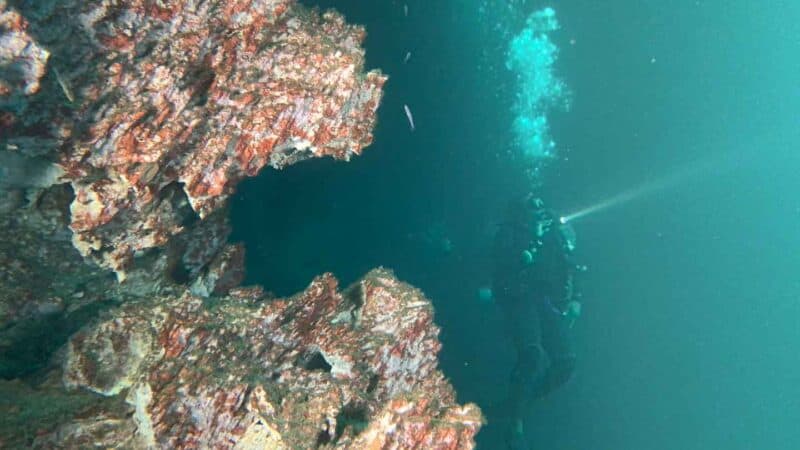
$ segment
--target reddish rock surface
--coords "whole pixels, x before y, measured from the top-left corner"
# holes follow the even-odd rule
[[[124,395],[134,414],[116,428],[92,427],[92,419],[82,418],[82,429],[98,429],[116,435],[127,429],[126,443],[135,447],[186,448],[405,448],[450,449],[470,448],[482,421],[476,405],[457,406],[452,388],[437,369],[437,354],[440,348],[431,305],[418,290],[397,280],[388,270],[373,271],[342,293],[337,290],[337,281],[330,275],[319,276],[304,292],[289,299],[265,300],[259,290],[238,289],[212,306],[188,294],[129,303],[113,313],[113,318],[74,335],[67,349],[63,378],[66,386],[89,390],[108,396]],[[50,436],[40,440],[41,447],[54,440]],[[53,436],[69,436],[62,429]],[[68,438],[61,445],[73,445]],[[75,428],[70,422],[62,427]]]
[[[179,186],[194,211],[203,218],[221,206],[241,178],[254,175],[267,164],[278,169],[306,158],[326,156],[347,160],[372,142],[372,132],[386,77],[376,71],[364,73],[363,28],[346,24],[343,17],[336,12],[314,13],[289,0],[227,0],[158,2],[150,0],[44,1],[36,5],[37,21],[29,24],[0,1],[0,20],[15,27],[0,31],[0,40],[19,43],[14,48],[0,52],[0,60],[24,61],[24,79],[0,78],[0,100],[17,88],[29,94],[37,91],[48,60],[44,46],[53,56],[48,67],[50,104],[24,116],[27,103],[21,102],[3,113],[1,135],[16,152],[48,154],[62,166],[76,194],[71,209],[74,243],[81,253],[116,271],[122,280],[134,254],[161,245],[182,229],[182,218],[161,199],[166,186]]]
[[[45,75],[49,53],[37,44],[27,31],[29,22],[16,11],[8,9],[5,0],[0,0],[0,30],[4,30],[0,34],[0,97],[27,96],[37,93],[40,87],[40,80]],[[11,120],[11,115],[2,114],[3,120]]]
[[[268,165],[278,169],[307,158],[327,156],[347,160],[369,145],[385,77],[377,71],[364,72],[363,28],[346,24],[338,13],[309,11],[292,0],[42,0],[10,3],[0,0],[0,69],[0,88],[0,232],[13,238],[0,241],[0,376],[0,407],[0,435],[1,448],[253,448],[450,449],[471,448],[482,419],[476,405],[458,405],[452,388],[437,368],[438,334],[429,300],[385,270],[376,270],[342,292],[331,275],[319,276],[306,291],[288,299],[274,299],[258,288],[237,288],[244,275],[244,248],[230,244],[224,205],[237,182]],[[107,268],[126,282],[116,283]]]

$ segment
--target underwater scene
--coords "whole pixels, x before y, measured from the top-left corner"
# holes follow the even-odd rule
[[[800,3],[792,1],[690,0],[0,0],[0,449],[272,449],[703,450],[800,449],[800,40]]]

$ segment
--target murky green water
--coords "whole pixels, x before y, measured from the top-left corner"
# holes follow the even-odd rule
[[[368,64],[390,74],[373,145],[352,162],[312,161],[242,182],[233,206],[235,239],[246,242],[249,282],[262,284],[282,295],[295,292],[321,271],[333,271],[347,283],[378,264],[390,267],[402,278],[422,288],[435,303],[444,345],[441,364],[464,400],[487,405],[504,395],[514,355],[496,306],[478,300],[477,291],[488,283],[492,265],[487,253],[500,213],[507,202],[530,188],[533,163],[513,126],[519,112],[520,75],[506,68],[508,46],[532,12],[551,6],[562,28],[547,35],[559,50],[551,70],[569,91],[569,109],[557,101],[535,110],[546,115],[553,156],[535,178],[554,207],[565,215],[616,197],[619,201],[574,221],[579,240],[578,257],[591,268],[583,278],[584,314],[574,330],[579,356],[577,374],[567,386],[530,408],[526,427],[534,449],[800,449],[800,365],[796,356],[800,337],[800,151],[800,3],[785,1],[615,1],[565,0],[548,3],[469,0],[408,1],[310,0],[305,3],[338,8],[351,21],[366,25]],[[502,448],[502,433],[490,426],[479,437],[482,448]],[[414,115],[415,131],[410,131],[403,105]]]

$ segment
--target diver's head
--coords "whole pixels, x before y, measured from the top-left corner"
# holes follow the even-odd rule
[[[552,238],[557,239],[561,244],[565,251],[570,252],[574,251],[576,244],[576,235],[572,226],[553,210],[547,207],[541,197],[533,193],[528,194],[523,202],[524,213],[527,217],[526,220],[530,224],[531,236],[536,241],[543,241],[553,232]]]
[[[540,195],[533,193],[528,193],[525,198],[524,202],[527,207],[532,210],[536,210],[544,208],[544,202]]]
[[[530,218],[528,219],[531,225],[531,228],[535,238],[541,239],[559,224],[558,217],[555,212],[545,206],[543,201],[538,197],[531,202]]]

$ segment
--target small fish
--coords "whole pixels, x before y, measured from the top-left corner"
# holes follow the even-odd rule
[[[406,64],[408,63],[411,57],[411,52],[407,52],[404,58],[404,59],[403,63]]]
[[[415,126],[414,121],[412,114],[408,105],[404,104],[404,110],[406,115],[412,132],[415,130]]]
[[[407,17],[408,17],[408,5],[406,4],[404,4],[404,16]]]
[[[54,71],[57,81],[66,97],[70,103],[73,103],[75,99],[72,91],[65,80],[61,76],[58,70],[54,67]]]

